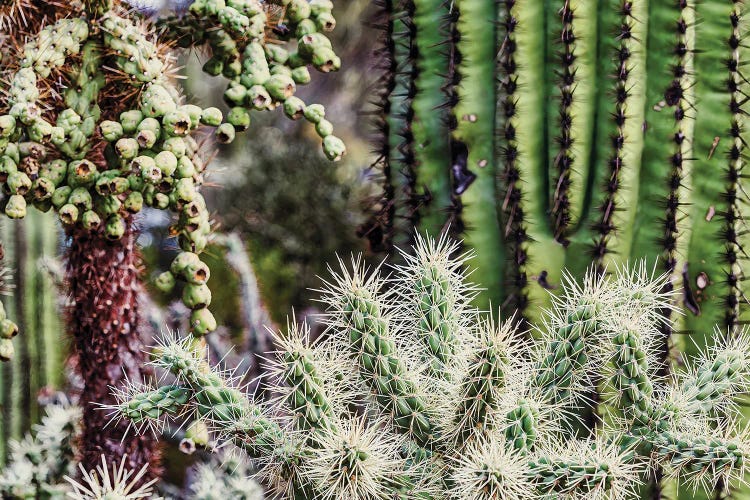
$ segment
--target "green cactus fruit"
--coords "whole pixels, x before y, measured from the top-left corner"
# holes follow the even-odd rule
[[[0,321],[0,338],[5,339],[11,339],[18,334],[18,326],[12,321],[6,318]]]
[[[300,99],[295,96],[293,96],[286,99],[283,104],[283,109],[286,116],[293,120],[298,120],[304,117],[305,103]]]
[[[160,291],[164,293],[170,293],[174,289],[176,281],[174,274],[169,271],[164,272],[159,274],[154,281],[155,287]]]
[[[235,129],[239,131],[243,131],[249,128],[251,119],[249,111],[246,108],[237,106],[232,108],[227,116],[227,120]]]
[[[332,123],[325,119],[322,119],[315,124],[315,128],[318,135],[323,139],[329,136],[333,133],[333,127]]]
[[[108,142],[114,142],[120,139],[125,134],[123,125],[119,122],[111,121],[103,121],[100,125],[100,130],[103,138]]]
[[[198,336],[203,336],[217,329],[217,323],[212,313],[206,308],[192,310],[190,318],[190,323],[193,333]]]
[[[81,216],[81,224],[85,229],[90,230],[94,230],[101,226],[102,221],[100,216],[94,210],[88,210],[83,212]]]
[[[124,133],[129,135],[135,133],[137,129],[139,124],[143,121],[144,117],[143,113],[139,110],[130,110],[122,113],[119,118]]]
[[[346,152],[346,148],[342,140],[332,135],[327,135],[323,140],[323,146],[325,154],[328,159],[332,161],[338,161],[344,156]]]
[[[236,134],[234,126],[230,123],[222,123],[216,130],[215,135],[218,141],[223,144],[227,144],[233,142]]]
[[[200,118],[201,123],[205,125],[216,127],[220,125],[223,119],[223,115],[219,109],[214,107],[210,107],[203,110]]]
[[[106,221],[104,229],[106,238],[110,240],[119,240],[124,234],[126,230],[125,222],[121,216],[114,214],[109,216],[109,217]]]
[[[71,203],[66,203],[59,208],[58,213],[61,222],[66,225],[70,226],[76,224],[79,218],[79,210],[77,206]]]
[[[325,110],[322,105],[315,104],[311,104],[306,107],[304,111],[304,116],[306,120],[314,124],[316,124],[323,120],[325,116]]]
[[[12,341],[8,339],[0,338],[0,361],[10,361],[13,357],[14,353],[14,349]]]
[[[200,309],[208,307],[211,302],[211,292],[207,285],[203,284],[198,285],[190,283],[188,283],[183,290],[182,299],[183,303],[190,309]]]

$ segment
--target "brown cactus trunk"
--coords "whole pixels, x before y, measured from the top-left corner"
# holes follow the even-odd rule
[[[140,321],[138,306],[138,296],[140,291],[139,272],[139,257],[136,245],[137,234],[130,220],[122,240],[109,242],[101,231],[91,231],[75,228],[69,230],[70,244],[66,254],[67,275],[72,301],[68,316],[68,328],[73,337],[77,368],[84,384],[80,399],[83,410],[83,434],[81,440],[81,463],[89,470],[100,464],[102,453],[107,459],[118,461],[126,453],[129,467],[138,471],[145,464],[151,465],[145,481],[159,473],[159,452],[155,437],[149,434],[136,435],[132,430],[123,440],[129,422],[109,423],[108,412],[99,408],[98,404],[111,404],[115,402],[110,387],[122,387],[126,377],[133,381],[141,381],[147,358],[139,331]]]

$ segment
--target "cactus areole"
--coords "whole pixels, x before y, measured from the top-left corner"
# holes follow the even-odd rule
[[[155,460],[154,443],[148,436],[123,439],[124,427],[109,425],[92,403],[107,403],[108,385],[116,384],[125,376],[139,378],[144,357],[137,332],[139,279],[135,219],[144,206],[176,213],[176,221],[170,228],[181,250],[170,269],[157,278],[157,287],[171,290],[179,279],[185,283],[182,299],[191,310],[191,334],[199,338],[217,327],[210,310],[209,269],[199,258],[211,234],[209,215],[200,188],[206,167],[193,134],[200,129],[213,130],[216,143],[228,143],[250,126],[251,111],[281,108],[288,117],[313,123],[327,157],[336,161],[346,152],[342,141],[334,136],[322,105],[307,105],[295,95],[296,86],[310,82],[309,67],[325,73],[339,69],[340,61],[324,33],[335,27],[331,1],[318,1],[198,0],[184,16],[147,19],[118,1],[50,2],[38,0],[4,0],[0,2],[0,76],[7,84],[0,98],[0,181],[3,193],[1,210],[11,219],[23,218],[29,208],[56,212],[67,233],[67,273],[73,301],[69,314],[69,329],[75,340],[75,360],[86,385],[83,391],[84,426],[81,450],[87,470],[97,465],[101,455],[127,455],[133,470]],[[205,47],[210,56],[203,69],[212,76],[223,75],[229,82],[224,96],[231,109],[226,118],[218,108],[203,108],[187,103],[175,81],[174,52],[179,48]],[[2,360],[11,358],[16,326],[4,318],[0,349]]]

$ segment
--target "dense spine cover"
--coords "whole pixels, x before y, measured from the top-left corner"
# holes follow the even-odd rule
[[[521,499],[563,497],[594,499],[633,498],[637,486],[660,468],[681,484],[705,492],[715,485],[738,484],[747,470],[750,442],[734,421],[722,421],[721,412],[735,410],[750,381],[750,337],[746,332],[721,342],[695,358],[688,369],[667,381],[657,375],[659,324],[667,321],[659,310],[671,307],[672,293],[663,291],[667,275],[656,277],[641,268],[619,269],[611,276],[601,276],[593,266],[581,284],[571,280],[563,285],[563,294],[545,314],[534,341],[521,341],[513,321],[496,322],[468,306],[475,288],[467,282],[463,259],[449,259],[456,243],[419,240],[388,282],[377,269],[369,273],[357,258],[326,284],[323,300],[327,305],[328,335],[310,342],[306,325],[290,326],[288,334],[278,334],[269,389],[279,395],[274,416],[233,385],[232,381],[206,364],[204,354],[183,340],[168,339],[156,347],[154,365],[174,374],[177,385],[124,391],[110,408],[115,419],[127,418],[137,426],[153,425],[172,414],[193,416],[225,440],[241,445],[256,459],[260,478],[284,497],[321,499],[422,498]],[[578,411],[589,404],[585,397],[592,380],[606,380],[605,403],[616,412],[609,424],[584,435],[572,429]],[[181,389],[185,398],[164,398]],[[352,411],[354,401],[365,411]]]

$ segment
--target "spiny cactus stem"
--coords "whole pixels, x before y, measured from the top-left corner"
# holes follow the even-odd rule
[[[392,40],[393,46],[392,56],[395,66],[394,86],[389,95],[388,115],[389,149],[389,164],[392,169],[391,174],[396,182],[394,188],[396,198],[394,219],[393,223],[397,226],[401,226],[402,230],[396,232],[403,240],[395,242],[400,245],[411,244],[418,217],[418,201],[415,195],[417,176],[414,152],[414,139],[412,127],[414,115],[412,108],[412,101],[416,93],[414,80],[417,73],[415,59],[418,50],[414,42],[416,28],[413,21],[415,7],[413,0],[398,0],[392,3],[393,10],[390,14],[393,24]]]
[[[496,85],[495,62],[497,55],[497,5],[494,1],[478,0],[459,0],[453,4],[458,11],[458,18],[455,26],[460,35],[456,42],[454,58],[457,62],[456,77],[461,79],[456,89],[458,100],[453,110],[456,125],[451,138],[452,162],[451,168],[454,182],[454,194],[461,197],[461,219],[466,228],[465,243],[477,252],[468,264],[484,269],[477,281],[483,291],[478,295],[477,305],[502,304],[501,292],[504,279],[503,261],[506,254],[496,207],[498,197],[497,176],[498,172],[495,146],[496,100],[494,89]]]
[[[448,81],[447,70],[450,52],[444,46],[450,35],[450,2],[445,0],[414,0],[414,18],[416,63],[415,61],[414,97],[412,101],[413,119],[412,124],[414,144],[413,151],[418,176],[415,202],[419,207],[419,229],[428,234],[439,234],[447,220],[447,210],[451,204],[449,178],[446,174],[446,160],[449,155],[449,129],[447,107],[450,103],[445,91]]]
[[[744,252],[739,233],[745,226],[745,215],[741,209],[741,203],[747,200],[741,182],[746,153],[745,140],[742,136],[746,119],[746,111],[743,105],[746,101],[745,91],[741,88],[745,83],[745,78],[739,73],[743,63],[740,53],[744,28],[740,25],[743,14],[743,0],[733,0],[733,8],[730,14],[731,33],[727,41],[731,54],[727,64],[729,75],[726,83],[730,98],[729,106],[731,115],[730,140],[726,178],[727,186],[725,197],[728,206],[724,214],[725,254],[728,290],[725,299],[725,324],[730,330],[738,324],[742,294],[739,281],[742,273],[740,262],[743,258]]]

